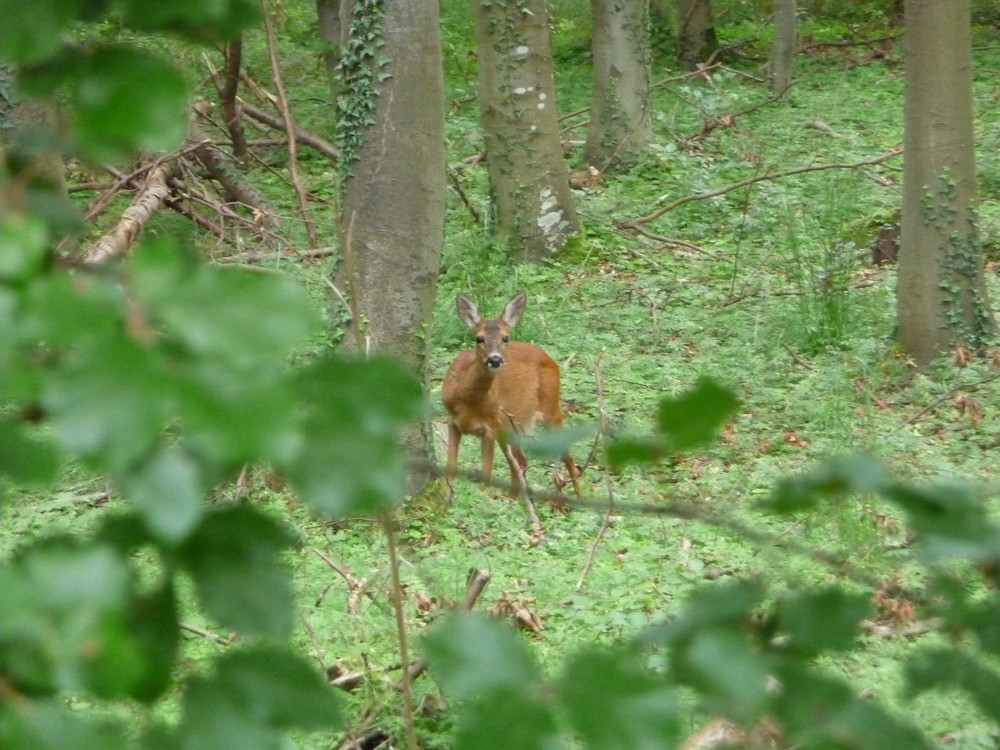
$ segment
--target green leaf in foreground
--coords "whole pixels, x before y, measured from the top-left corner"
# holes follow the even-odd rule
[[[333,690],[323,682],[311,665],[292,651],[274,646],[230,651],[219,658],[215,675],[193,680],[184,699],[184,721],[181,730],[182,746],[188,750],[230,748],[245,750],[270,750],[282,747],[282,732],[293,729],[307,731],[337,727],[341,720],[341,710]]]
[[[28,485],[47,485],[55,480],[60,465],[61,455],[57,448],[47,439],[25,428],[20,422],[0,415],[0,476],[6,476],[17,483]]]
[[[64,446],[102,469],[118,470],[133,463],[159,439],[169,413],[170,387],[154,352],[127,338],[117,337],[75,353],[67,363],[50,377],[43,393],[43,405],[48,413]]]
[[[533,693],[520,689],[504,689],[464,705],[457,729],[454,745],[455,750],[535,750],[553,750],[561,746],[558,740],[556,723],[548,704]]]
[[[906,512],[915,535],[919,550],[930,560],[961,558],[974,561],[992,563],[1000,559],[1000,529],[987,512],[987,506],[971,486],[941,484],[926,486],[916,486],[898,483],[886,488],[884,494]]]
[[[731,390],[720,385],[710,378],[702,376],[696,383],[694,387],[679,396],[662,400],[658,411],[658,428],[668,449],[674,451],[687,451],[703,447],[712,443],[724,422],[735,414],[739,406],[739,401]]]
[[[180,550],[181,561],[192,576],[200,600],[207,613],[222,625],[248,635],[286,636],[290,632],[294,617],[291,573],[281,559],[281,553],[293,545],[294,538],[272,519],[253,508],[242,506],[210,513]]]
[[[39,217],[12,212],[0,218],[0,280],[21,280],[35,275],[43,266],[49,247],[49,230],[44,221]]]
[[[148,529],[154,536],[168,543],[176,543],[185,538],[195,527],[202,515],[205,490],[202,484],[199,468],[193,459],[178,446],[165,444],[124,473],[119,480],[123,490],[142,515]]]
[[[131,576],[126,561],[109,544],[84,545],[65,538],[56,538],[34,545],[0,569],[0,672],[13,689],[28,694],[46,694],[58,691],[92,690],[102,695],[126,695],[138,679],[143,666],[126,624],[128,598],[131,592]],[[123,670],[110,682],[102,678],[114,665]],[[120,662],[120,656],[136,656]]]
[[[155,318],[164,322],[168,334],[177,338],[189,351],[208,360],[216,360],[242,369],[264,367],[274,369],[283,365],[287,356],[319,330],[319,318],[315,306],[303,288],[289,276],[229,267],[219,267],[193,262],[169,242],[151,242],[140,249],[131,265],[137,292],[150,308]]]
[[[946,688],[959,689],[967,693],[975,702],[981,711],[994,722],[1000,723],[1000,674],[984,662],[971,657],[969,653],[959,647],[950,646],[923,650],[906,664],[906,675],[910,697],[914,697],[928,691]]]
[[[657,750],[675,745],[679,729],[677,707],[673,689],[663,677],[654,674],[640,665],[636,651],[617,650],[589,650],[570,659],[557,683],[558,695],[567,712],[575,733],[584,745],[592,750]]]
[[[0,6],[3,21],[0,25],[0,58],[26,64],[36,63],[57,52],[61,46],[63,32],[69,29],[75,21],[83,0],[34,0],[30,2],[19,2],[15,0],[5,0]]]
[[[187,131],[188,93],[184,79],[172,63],[146,50],[122,46],[100,48],[80,57],[73,69],[73,91],[74,129],[80,146],[87,155],[101,163],[130,155],[134,150],[170,151],[180,143]]]
[[[461,698],[474,698],[502,691],[530,690],[540,681],[540,672],[531,654],[512,629],[494,620],[471,614],[463,614],[452,617],[436,626],[426,635],[425,643],[431,672],[447,691]]]
[[[883,464],[871,457],[861,454],[831,457],[819,463],[809,471],[800,475],[782,478],[776,485],[770,497],[764,502],[764,506],[778,513],[790,513],[808,509],[815,506],[823,499],[851,494],[870,494],[882,491],[887,485],[888,473]]]
[[[789,637],[788,647],[803,656],[810,657],[826,651],[848,650],[857,642],[859,622],[873,614],[869,597],[863,594],[850,594],[838,588],[829,587],[796,593],[780,603],[777,610],[778,626],[781,632]]]
[[[294,460],[284,467],[286,475],[313,509],[326,517],[341,517],[348,514],[367,513],[393,506],[402,499],[406,467],[406,457],[400,438],[403,427],[421,415],[423,406],[421,389],[415,378],[395,359],[384,357],[365,359],[329,355],[312,364],[303,371],[297,383],[305,412],[305,444]]]
[[[81,717],[77,711],[71,712],[65,709],[62,700],[32,701],[0,701],[0,747],[12,749],[55,750],[122,750],[129,747],[122,729],[109,724],[104,724]]]

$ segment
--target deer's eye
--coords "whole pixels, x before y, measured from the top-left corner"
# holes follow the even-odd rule
[[[476,339],[476,343],[479,344],[484,344],[485,342],[485,337],[483,336],[477,336]]]
[[[509,342],[509,337],[507,336],[503,336],[502,338],[502,342],[506,344],[507,343]]]

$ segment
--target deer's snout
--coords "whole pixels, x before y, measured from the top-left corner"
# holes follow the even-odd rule
[[[493,353],[486,356],[485,365],[491,369],[498,369],[504,364],[504,360],[501,354],[497,353]]]

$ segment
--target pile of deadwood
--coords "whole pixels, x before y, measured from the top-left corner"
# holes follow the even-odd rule
[[[247,176],[250,168],[266,162],[259,154],[266,148],[287,147],[290,161],[294,160],[297,146],[309,148],[337,163],[339,150],[328,141],[293,124],[284,96],[275,96],[241,72],[230,81],[214,72],[220,104],[198,99],[191,106],[187,136],[176,152],[140,158],[128,170],[106,164],[102,169],[112,178],[69,186],[70,191],[95,193],[84,212],[84,223],[109,223],[101,218],[124,191],[132,194],[130,205],[101,237],[79,251],[84,263],[99,263],[127,254],[153,216],[165,208],[180,214],[217,239],[219,245],[232,249],[219,256],[238,255],[242,262],[251,262],[278,252],[292,252],[292,247],[282,226],[288,224]],[[332,253],[330,248],[317,248],[316,235],[308,207],[309,198],[298,180],[297,170],[289,168],[287,181],[298,197],[300,220],[306,224],[310,248],[294,253],[318,257]],[[242,81],[250,96],[237,97],[235,81]]]

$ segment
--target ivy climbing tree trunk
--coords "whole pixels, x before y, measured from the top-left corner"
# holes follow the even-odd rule
[[[342,51],[345,90],[340,99],[340,145],[342,149],[342,209],[340,228],[343,263],[337,278],[348,287],[352,315],[343,345],[350,350],[393,352],[422,377],[426,378],[427,329],[431,321],[443,236],[446,191],[443,77],[437,0],[356,0],[351,11],[348,40]],[[412,453],[429,458],[432,449],[426,431],[416,429],[405,438]],[[420,477],[414,477],[409,490],[419,490]]]
[[[585,149],[587,162],[603,172],[615,164],[627,161],[629,156],[638,153],[648,145],[651,137],[651,128],[649,108],[650,82],[646,3],[642,0],[592,0],[593,31],[592,44],[594,78],[591,116]]]
[[[905,148],[902,228],[897,291],[898,336],[903,347],[918,365],[925,366],[936,356],[960,346],[972,350],[979,349],[994,325],[985,290],[978,225],[973,123],[970,18],[970,0],[941,3],[936,0],[907,0],[905,7]]]
[[[771,89],[775,94],[783,94],[790,84],[796,37],[796,0],[773,0],[774,35],[768,62],[768,82]]]
[[[510,244],[513,251],[525,260],[538,261],[560,249],[579,228],[560,140],[555,96],[553,66],[545,0],[472,0],[475,14],[478,57],[479,98],[487,161],[496,212],[496,235]]]
[[[718,50],[718,42],[714,27],[714,17],[710,0],[676,0],[677,28],[676,42],[677,46],[677,58],[680,64],[687,69],[692,70],[709,59]]]

